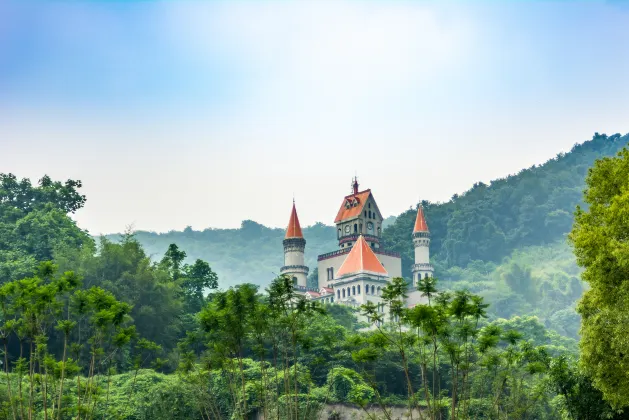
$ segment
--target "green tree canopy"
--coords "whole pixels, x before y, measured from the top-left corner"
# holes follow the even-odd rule
[[[623,149],[616,157],[600,159],[589,171],[586,180],[585,201],[588,207],[577,209],[574,226],[570,236],[578,262],[585,270],[582,277],[590,285],[590,289],[585,292],[577,310],[582,315],[581,340],[581,364],[596,386],[615,407],[629,406],[629,240],[629,154],[629,150]]]

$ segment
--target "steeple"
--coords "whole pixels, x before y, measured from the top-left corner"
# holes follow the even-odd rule
[[[305,263],[305,259],[304,255],[305,251],[306,241],[303,236],[296,210],[295,203],[293,199],[293,205],[289,222],[283,242],[284,250],[284,266],[280,268],[280,273],[290,277],[296,287],[296,291],[302,293],[306,293],[307,277],[309,270]]]
[[[358,182],[357,177],[354,177],[352,184],[352,189],[353,195],[359,194],[358,193],[358,189],[359,185]]]
[[[286,230],[285,239],[294,238],[303,238],[303,236],[299,221],[296,210],[295,203],[293,199],[293,205],[287,229]]]
[[[373,251],[367,243],[361,234],[342,264],[337,273],[338,277],[348,274],[363,272],[371,273],[384,276],[388,275],[387,271],[378,259]]]
[[[425,219],[423,208],[424,207],[420,204],[418,208],[416,219],[414,227],[413,233],[422,232],[429,232],[428,226]]]
[[[430,264],[429,259],[430,234],[424,213],[423,206],[420,204],[418,208],[416,219],[412,236],[414,247],[415,263],[412,267],[413,279],[413,284],[417,285],[420,279],[433,276],[434,267]]]

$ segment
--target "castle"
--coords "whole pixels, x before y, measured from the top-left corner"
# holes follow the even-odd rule
[[[323,303],[335,303],[357,307],[369,301],[386,311],[381,299],[381,291],[393,277],[402,277],[402,267],[401,256],[397,253],[383,249],[380,244],[383,218],[370,189],[360,191],[358,182],[355,177],[352,183],[352,193],[344,197],[335,219],[338,244],[338,249],[318,256],[318,288],[306,287],[309,268],[305,266],[304,257],[306,241],[302,233],[294,202],[283,244],[284,248],[284,265],[279,273],[291,277],[296,286],[296,290],[310,300],[317,300]],[[433,268],[429,261],[430,233],[424,216],[423,207],[419,206],[413,231],[409,233],[413,241],[415,253],[415,263],[412,267],[413,285],[416,286],[419,279],[433,276]],[[422,300],[419,292],[412,288],[406,301],[407,305],[411,306]]]

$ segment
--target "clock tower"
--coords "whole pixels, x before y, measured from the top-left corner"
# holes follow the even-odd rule
[[[352,193],[344,198],[335,220],[337,231],[337,239],[341,250],[352,247],[360,235],[363,235],[365,242],[373,249],[378,249],[380,245],[383,218],[380,212],[370,189],[359,191],[359,185],[356,177],[352,182]]]

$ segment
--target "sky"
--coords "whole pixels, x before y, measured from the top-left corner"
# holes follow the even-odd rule
[[[543,162],[598,133],[629,133],[629,1],[514,1],[440,2],[418,1],[52,1],[0,0],[0,171],[35,180],[46,174],[57,180],[81,179],[88,203],[74,216],[80,226],[97,235],[123,231],[126,227],[163,232],[171,230],[238,227],[246,218],[273,227],[286,227],[294,197],[302,226],[320,222],[331,224],[354,175],[358,175],[361,189],[371,188],[384,216],[398,214],[421,200],[446,201],[480,181],[487,182]]]

